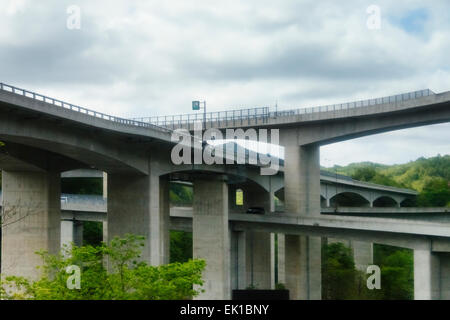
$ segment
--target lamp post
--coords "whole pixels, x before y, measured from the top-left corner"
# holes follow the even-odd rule
[[[206,101],[192,101],[192,110],[197,111],[201,109],[203,109],[203,127],[205,131],[206,129]],[[199,105],[203,104],[203,108]]]

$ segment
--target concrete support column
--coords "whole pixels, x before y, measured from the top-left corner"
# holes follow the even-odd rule
[[[64,245],[68,246],[73,242],[74,236],[74,221],[72,220],[66,219],[68,220],[62,220],[61,223],[61,247],[65,246]]]
[[[246,232],[246,241],[247,247],[246,251],[247,255],[247,281],[248,285],[256,288],[257,289],[271,289],[271,266],[270,233],[264,232],[255,232]]]
[[[83,244],[83,221],[74,221],[74,226],[73,224],[74,230],[73,237],[73,241],[76,246],[82,246]]]
[[[286,259],[285,263],[286,281],[286,286],[290,291],[291,298],[297,300],[321,300],[321,239],[318,237],[312,237],[285,235],[285,241]]]
[[[198,296],[197,299],[230,299],[230,250],[228,212],[228,187],[222,176],[203,178],[199,177],[194,179],[193,224],[193,257],[196,259],[204,259],[206,262],[206,267],[203,273],[204,284],[202,289],[206,290]]]
[[[116,236],[122,236],[128,233],[145,236],[146,245],[143,249],[142,255],[142,259],[148,262],[152,265],[159,265],[169,263],[169,247],[170,243],[169,234],[170,213],[169,208],[169,182],[167,177],[160,177],[157,173],[153,172],[147,176],[142,175],[108,174],[108,205],[107,236],[109,241]]]
[[[78,221],[71,219],[61,220],[61,246],[73,244],[77,246],[83,246],[83,221]]]
[[[276,281],[276,271],[275,267],[276,259],[276,253],[275,242],[276,234],[274,233],[270,233],[270,272],[271,278],[270,287],[271,289],[275,289]]]
[[[242,231],[238,232],[232,231],[231,234],[231,259],[231,285],[232,289],[237,289],[242,290],[247,288],[247,283],[246,250],[246,232]]]
[[[285,263],[286,259],[285,254],[285,235],[283,234],[277,234],[278,250],[277,259],[277,263],[278,269],[277,267],[278,273],[277,278],[277,283],[281,283],[285,285],[286,283],[286,268]]]
[[[107,189],[108,183],[108,174],[105,172],[103,172],[103,180],[102,178],[103,186],[103,198],[106,199],[107,199],[108,195],[107,191],[108,187]]]
[[[246,232],[247,256],[247,260],[246,264],[247,268],[247,285],[260,289],[270,289],[271,287],[272,270],[271,265],[271,246],[270,233],[264,232],[257,232],[249,231]],[[257,185],[247,185],[244,190],[244,203],[246,208],[253,207],[263,207],[267,215],[270,212],[272,203],[271,198],[271,192],[266,191],[261,187]]]
[[[107,221],[103,221],[102,224],[102,228],[103,234],[102,241],[106,243],[108,242],[108,223]]]
[[[354,261],[356,269],[360,270],[361,271],[366,272],[368,266],[373,264],[373,243],[368,242],[356,241],[350,241],[350,245],[352,249],[353,253]]]
[[[320,215],[320,147],[315,145],[307,146],[300,146],[300,138],[299,133],[295,130],[282,132],[281,141],[285,148],[285,169],[284,173],[285,189],[285,211],[288,213],[293,213],[301,215]],[[287,235],[285,237],[285,257],[286,286],[290,291],[290,297],[293,299],[321,299],[321,237],[310,237]]]
[[[275,193],[274,191],[270,191],[270,196],[269,194],[270,198],[269,200],[270,202],[270,208],[269,208],[271,213],[275,212]]]
[[[414,252],[414,300],[433,300],[440,299],[440,294],[441,290],[440,285],[441,279],[440,260],[438,254],[434,253],[427,249],[423,250],[416,249]]]
[[[285,145],[285,170],[284,174],[285,188],[285,212],[292,213],[314,215],[320,215],[320,159],[319,146],[309,146]]]
[[[59,173],[47,172],[16,172],[2,171],[3,210],[2,215],[3,222],[2,229],[2,242],[1,271],[3,275],[13,275],[37,278],[40,272],[35,267],[42,264],[41,258],[34,253],[42,249],[54,254],[60,250],[60,230],[61,226],[60,201],[60,178]]]
[[[439,254],[440,262],[440,288],[441,294],[440,298],[443,300],[450,300],[450,255],[449,251],[444,253]]]

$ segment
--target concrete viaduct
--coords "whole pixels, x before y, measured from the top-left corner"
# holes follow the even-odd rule
[[[245,270],[251,254],[256,259],[267,259],[261,252],[267,251],[271,233],[284,233],[285,283],[293,299],[321,299],[320,257],[321,237],[377,242],[393,242],[415,249],[415,299],[449,299],[450,230],[445,222],[432,222],[413,219],[408,220],[321,214],[321,195],[319,149],[321,145],[376,133],[429,124],[448,122],[450,118],[450,92],[435,94],[428,90],[364,101],[316,108],[250,114],[220,118],[209,117],[206,126],[224,129],[236,127],[278,128],[285,153],[283,170],[284,214],[259,217],[234,212],[232,197],[238,187],[244,190],[244,202],[261,204],[270,210],[274,191],[271,176],[260,176],[258,166],[244,165],[174,165],[169,157],[174,144],[171,139],[175,123],[163,125],[111,116],[0,83],[0,141],[4,142],[0,159],[3,198],[2,219],[2,273],[31,276],[37,275],[34,266],[40,262],[33,252],[44,248],[54,253],[59,249],[61,229],[60,172],[77,169],[95,169],[108,173],[107,193],[108,197],[107,220],[109,237],[131,233],[144,235],[147,239],[142,258],[154,265],[168,263],[169,228],[171,223],[168,190],[170,180],[187,179],[193,182],[194,196],[192,209],[193,257],[206,259],[204,292],[199,298],[218,299],[229,298],[232,281],[239,273],[232,267],[232,261],[238,261],[237,269]],[[369,205],[359,211],[370,210],[374,199],[367,198]],[[179,122],[179,126],[190,128],[191,124]],[[267,265],[250,259],[255,266]],[[251,252],[247,249],[249,241],[252,245]]]

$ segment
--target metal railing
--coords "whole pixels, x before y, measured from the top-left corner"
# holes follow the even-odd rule
[[[407,93],[372,99],[363,100],[345,103],[306,108],[300,108],[284,110],[276,110],[270,111],[271,107],[260,107],[248,109],[239,109],[226,111],[212,112],[206,113],[205,121],[212,127],[219,127],[223,124],[233,125],[234,126],[248,124],[261,124],[268,123],[269,119],[278,117],[317,113],[322,112],[337,111],[351,109],[361,107],[373,106],[388,103],[393,103],[415,99],[432,95],[435,93],[430,90],[426,89]],[[204,122],[204,117],[203,113],[193,113],[187,114],[133,118],[132,119],[142,122],[149,123],[174,129],[181,127],[186,127],[191,129],[194,122],[199,121]]]
[[[222,125],[228,125],[237,126],[241,125],[262,124],[268,123],[271,118],[335,111],[345,110],[354,108],[371,106],[389,103],[394,103],[434,95],[434,92],[428,89],[379,98],[363,100],[345,103],[306,108],[301,108],[286,110],[279,110],[270,111],[271,107],[261,107],[246,109],[239,109],[226,111],[210,112],[206,113],[206,119],[202,113],[197,113],[163,116],[159,116],[135,118],[127,119],[106,114],[75,105],[56,99],[30,91],[2,83],[0,83],[0,90],[20,95],[90,116],[126,125],[149,128],[169,132],[177,128],[184,127],[189,129],[193,129],[193,124],[198,121],[210,123],[208,127],[219,127]]]
[[[158,116],[135,118],[131,118],[137,121],[156,124],[156,125],[168,127],[173,129],[185,126],[189,126],[198,121],[203,122],[205,119],[208,124],[212,124],[214,123],[218,126],[229,121],[230,121],[235,125],[252,124],[251,123],[263,124],[268,122],[270,112],[269,111],[269,107],[256,107],[258,108],[240,109],[212,112],[207,112],[205,118],[203,113],[197,113],[162,116]]]
[[[375,106],[376,105],[406,101],[428,96],[434,95],[434,92],[429,89],[415,91],[402,94],[395,95],[372,99],[363,100],[345,103],[328,105],[315,107],[286,110],[270,112],[269,117],[288,116],[294,115],[315,113],[320,112],[324,112],[346,110],[361,107]]]
[[[0,83],[0,90],[20,95],[60,107],[66,109],[85,114],[86,115],[126,125],[142,127],[154,129],[166,132],[172,131],[169,128],[156,125],[152,123],[146,122],[141,122],[136,120],[123,118],[109,115],[82,107],[40,94],[30,91],[13,86],[2,83]]]

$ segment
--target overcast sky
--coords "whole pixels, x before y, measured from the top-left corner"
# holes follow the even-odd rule
[[[189,113],[192,100],[206,99],[209,111],[277,105],[279,109],[337,103],[394,94],[428,88],[436,92],[450,91],[450,2],[446,0],[420,1],[308,1],[264,1],[168,1],[130,0],[126,1],[0,0],[0,81],[46,94],[76,104],[107,113],[127,117]],[[346,164],[358,161],[373,161],[387,164],[402,163],[424,156],[450,153],[450,123],[400,131],[358,139],[321,148],[321,165]],[[380,29],[372,30],[367,27],[367,8],[374,3],[382,12]],[[67,29],[67,7],[77,5],[81,11],[81,29]]]

